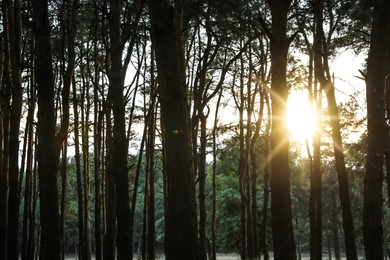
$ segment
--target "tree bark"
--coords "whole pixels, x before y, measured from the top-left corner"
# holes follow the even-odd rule
[[[265,96],[265,102],[267,109],[267,121],[265,133],[265,141],[264,154],[265,162],[263,168],[264,174],[263,179],[264,177],[264,185],[263,189],[264,193],[264,198],[262,210],[262,221],[260,235],[261,250],[263,254],[264,260],[269,260],[268,243],[267,235],[268,219],[268,214],[270,186],[269,182],[270,176],[270,169],[269,165],[271,160],[270,157],[270,140],[271,118],[271,114],[270,99],[267,93]]]
[[[113,119],[113,146],[112,155],[111,174],[114,178],[115,182],[116,202],[117,231],[116,238],[116,243],[118,256],[118,260],[131,259],[132,249],[131,251],[130,217],[129,191],[127,161],[127,147],[126,130],[125,109],[123,72],[122,59],[123,43],[121,37],[121,23],[122,1],[110,0],[109,28],[110,48],[110,61],[109,82],[110,98],[112,103]]]
[[[332,208],[332,230],[333,238],[334,250],[335,258],[336,260],[340,260],[341,259],[340,254],[339,240],[338,223],[337,211],[336,194],[334,193],[330,196],[332,196],[331,200]]]
[[[84,247],[85,249],[83,234],[84,236],[84,228],[85,230],[84,221],[84,211],[83,202],[84,198],[83,193],[84,192],[83,187],[81,167],[80,139],[79,134],[80,128],[79,111],[78,106],[79,108],[77,97],[76,87],[77,86],[73,85],[73,98],[74,120],[74,133],[75,151],[76,177],[77,189],[78,223],[78,257],[83,260],[84,258]]]
[[[179,0],[174,1],[174,6],[170,6],[168,0],[150,0],[150,11],[152,43],[155,51],[159,82],[159,96],[161,107],[162,132],[165,149],[165,164],[167,176],[168,196],[166,223],[166,256],[167,260],[184,259],[198,259],[198,250],[195,195],[193,179],[190,132],[189,127],[189,116],[187,104],[187,92],[185,75],[184,56],[182,37],[182,12],[183,2]]]
[[[37,133],[38,139],[37,156],[39,167],[38,171],[39,175],[40,199],[41,233],[41,242],[40,259],[45,260],[56,260],[60,259],[60,223],[58,199],[57,174],[58,160],[58,152],[56,148],[55,131],[54,90],[54,80],[52,68],[52,62],[50,36],[50,26],[48,16],[48,1],[32,0],[33,12],[33,22],[34,28],[36,61],[35,65],[38,94],[38,112]]]
[[[206,205],[206,153],[207,135],[206,131],[207,115],[204,115],[202,111],[202,115],[200,115],[200,148],[198,162],[198,167],[199,189],[198,193],[199,207],[199,253],[200,251],[199,258],[201,260],[207,260],[207,251],[206,228],[206,222],[207,218]]]
[[[95,182],[94,186],[95,196],[94,206],[95,212],[95,221],[94,225],[95,231],[95,244],[96,248],[95,255],[96,260],[102,260],[102,246],[101,223],[102,202],[101,199],[101,176],[102,172],[101,167],[102,156],[103,152],[101,152],[102,148],[102,140],[103,112],[101,111],[101,107],[98,103],[98,86],[99,74],[97,62],[97,48],[96,43],[94,47],[95,59],[95,67],[94,71],[95,75],[94,90],[94,125],[93,129],[94,135],[94,174]],[[97,34],[97,29],[95,26],[95,37]]]
[[[213,150],[212,179],[212,202],[211,225],[211,259],[208,260],[216,260],[216,207],[217,209],[216,196],[217,191],[216,189],[217,159],[217,134],[218,120],[219,106],[221,101],[222,95],[222,88],[219,93],[218,100],[217,100],[215,113],[214,120],[214,124],[212,134]]]
[[[12,98],[10,117],[9,153],[9,175],[8,179],[9,183],[8,211],[7,256],[9,260],[17,260],[19,252],[19,243],[18,239],[19,233],[19,208],[20,204],[19,187],[19,138],[21,113],[23,101],[21,79],[21,11],[20,0],[7,0],[6,2],[8,14],[8,21],[10,62],[11,66]]]
[[[115,214],[116,210],[115,187],[114,177],[112,175],[112,149],[112,134],[111,113],[111,109],[107,107],[105,108],[106,126],[106,155],[105,184],[104,182],[105,192],[103,197],[105,205],[104,208],[104,230],[103,253],[103,260],[115,260],[115,235],[116,237]]]
[[[314,56],[315,78],[319,81],[321,88],[325,93],[327,98],[330,121],[330,123],[332,130],[332,139],[336,163],[336,169],[338,178],[340,202],[343,216],[343,225],[345,236],[346,253],[347,259],[357,259],[357,255],[355,241],[355,236],[351,206],[349,191],[349,187],[342,142],[340,125],[337,105],[335,97],[335,92],[333,83],[331,79],[328,63],[328,54],[323,27],[323,16],[322,12],[323,8],[323,0],[317,0],[313,2],[314,4],[315,22],[316,30],[313,47],[314,49]]]
[[[0,47],[0,65],[1,69],[0,74],[2,77],[0,79],[1,83],[1,93],[4,97],[4,100],[1,104],[1,123],[0,121],[1,128],[0,130],[1,144],[4,148],[1,153],[0,158],[0,207],[5,210],[0,211],[0,259],[7,259],[7,244],[8,222],[8,190],[9,192],[8,177],[9,135],[9,105],[4,101],[9,100],[10,92],[9,83],[10,79],[8,74],[2,71],[9,71],[9,49],[6,44],[9,40],[8,34],[8,30],[4,30],[4,34],[1,38],[2,41]],[[8,15],[3,15],[3,23],[7,24]],[[2,4],[3,10],[6,10],[6,3],[5,0]]]
[[[271,52],[271,66],[272,80],[271,84],[272,114],[271,149],[271,167],[272,171],[271,180],[271,207],[272,217],[271,221],[272,227],[274,254],[274,258],[282,260],[292,259],[296,259],[292,220],[290,186],[290,171],[288,155],[289,153],[289,135],[286,124],[286,107],[288,95],[288,90],[286,80],[286,74],[287,54],[289,46],[289,41],[287,38],[287,15],[291,2],[290,0],[277,1],[275,0],[268,0],[271,10],[272,22],[270,48]]]
[[[363,227],[363,234],[366,260],[383,259],[383,231],[382,218],[383,214],[382,195],[384,157],[384,145],[386,140],[385,136],[386,132],[384,106],[384,89],[385,79],[390,70],[390,62],[389,58],[390,52],[389,46],[390,42],[390,22],[389,18],[390,10],[390,2],[378,0],[374,2],[374,16],[372,26],[370,48],[367,64],[366,89],[367,101],[367,118],[368,140],[366,170],[364,181]]]
[[[28,246],[29,240],[33,239],[30,235],[29,229],[32,225],[30,217],[32,209],[33,185],[33,166],[34,158],[33,154],[34,144],[34,134],[33,117],[35,109],[35,89],[31,83],[29,94],[29,109],[27,119],[27,127],[26,131],[28,132],[27,139],[28,139],[27,152],[27,162],[25,182],[24,199],[23,229],[22,237],[21,260],[27,260],[29,255]]]
[[[156,115],[157,111],[156,98],[156,88],[154,80],[154,76],[153,71],[154,67],[153,63],[155,62],[152,59],[151,72],[151,102],[149,110],[150,112],[147,118],[148,122],[147,163],[147,168],[149,172],[149,185],[148,189],[149,193],[148,200],[148,225],[147,242],[147,246],[148,260],[154,260],[156,256],[155,255],[155,238],[156,234],[155,229],[155,159],[154,155],[155,151],[155,147]]]
[[[85,75],[82,69],[81,75],[82,79],[83,93],[81,102],[86,106],[81,108],[81,132],[82,162],[83,168],[82,172],[83,176],[84,192],[83,204],[84,212],[84,220],[83,218],[84,226],[83,238],[84,242],[83,259],[90,260],[91,256],[91,251],[90,228],[90,204],[89,200],[90,192],[90,181],[89,158],[89,149],[88,151],[89,143],[89,133],[89,118],[90,100],[89,89],[88,85],[85,80]]]
[[[257,169],[258,171],[257,162],[257,152],[255,148],[260,133],[261,125],[263,118],[265,101],[264,100],[264,93],[262,90],[260,93],[260,106],[257,119],[256,126],[253,136],[251,140],[250,149],[251,171],[251,210],[252,216],[253,248],[253,254],[254,252],[253,258],[258,259],[260,250],[259,247],[259,238],[258,225],[257,202]]]

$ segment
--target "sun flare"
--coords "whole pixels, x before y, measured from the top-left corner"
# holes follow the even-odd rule
[[[313,106],[309,103],[307,98],[307,94],[302,92],[294,92],[289,95],[287,106],[287,125],[290,132],[291,138],[295,139],[304,140],[312,136],[316,128],[316,121],[315,110]]]

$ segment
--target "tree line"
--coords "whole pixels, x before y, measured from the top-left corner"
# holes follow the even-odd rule
[[[138,253],[144,259],[156,259],[158,252],[164,252],[166,259],[215,259],[218,251],[238,251],[242,259],[270,259],[272,251],[273,259],[298,259],[306,250],[312,259],[322,259],[324,252],[340,260],[342,250],[347,259],[357,259],[360,253],[367,259],[387,259],[389,252],[385,202],[390,196],[388,117],[390,105],[388,75],[389,71],[390,3],[383,0],[348,1],[318,0],[213,0],[112,0],[108,1],[94,0],[51,1],[45,0],[3,0],[1,6],[0,39],[0,147],[0,259],[64,259],[70,244],[75,247],[79,259],[130,259]],[[356,99],[340,105],[336,99],[337,90],[330,62],[345,48],[367,56],[365,67],[359,76],[366,84],[366,119],[358,121]],[[300,154],[289,141],[286,118],[289,93],[298,89],[308,93],[308,101],[317,115],[317,129],[306,141],[305,155]],[[360,128],[366,130],[358,141],[346,142],[347,132]],[[388,194],[384,192],[383,183],[388,186]]]

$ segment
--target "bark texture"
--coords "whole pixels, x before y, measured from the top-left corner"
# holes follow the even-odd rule
[[[39,167],[38,171],[39,177],[41,229],[41,240],[40,259],[45,260],[55,260],[60,259],[61,255],[60,239],[60,222],[58,198],[57,176],[58,164],[58,149],[56,149],[55,129],[54,90],[54,81],[52,63],[50,36],[50,26],[48,16],[48,1],[32,0],[33,12],[33,24],[35,40],[35,44],[36,64],[35,62],[38,101],[37,128],[38,145],[37,156]]]
[[[289,46],[289,41],[287,37],[287,16],[291,1],[287,0],[280,1],[274,0],[267,0],[271,9],[272,22],[270,48],[271,50],[271,63],[272,83],[271,81],[272,117],[271,146],[271,167],[272,171],[271,180],[271,206],[272,220],[271,218],[274,253],[274,259],[287,260],[296,258],[295,251],[295,246],[292,223],[291,201],[290,188],[290,171],[288,154],[289,152],[289,135],[286,124],[286,107],[288,95],[288,91],[286,79],[287,54]]]
[[[121,21],[122,1],[110,0],[109,30],[110,45],[110,55],[111,61],[110,66],[109,87],[112,104],[113,118],[114,122],[113,127],[113,137],[112,162],[110,174],[114,177],[116,197],[116,206],[117,232],[116,236],[117,256],[119,260],[128,259],[132,258],[130,226],[130,205],[128,181],[127,166],[127,147],[126,128],[124,91],[122,56],[123,46],[121,36]]]
[[[365,255],[367,260],[376,260],[383,259],[383,231],[382,220],[383,214],[382,203],[383,168],[384,160],[385,131],[384,92],[385,79],[390,70],[389,56],[390,32],[390,21],[389,17],[390,11],[390,1],[376,0],[374,7],[374,17],[372,27],[370,49],[368,58],[366,84],[367,106],[367,118],[368,140],[366,170],[364,182],[363,228]]]
[[[187,90],[185,76],[184,55],[182,37],[182,12],[183,2],[179,0],[174,1],[174,6],[170,6],[169,1],[165,0],[150,0],[150,7],[152,43],[155,51],[159,82],[159,96],[161,107],[162,132],[163,136],[165,165],[164,166],[167,176],[167,195],[166,234],[165,238],[167,259],[171,260],[178,259],[198,259],[198,254],[197,230],[194,186],[193,178],[189,124],[189,116],[187,104]]]

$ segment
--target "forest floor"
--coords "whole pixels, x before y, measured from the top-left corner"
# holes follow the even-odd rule
[[[239,260],[240,258],[238,254],[217,254],[217,260]],[[78,257],[75,255],[67,255],[65,258],[65,260],[78,260]],[[156,258],[156,260],[163,260],[165,259],[163,255],[157,255]],[[143,258],[139,258],[135,257],[132,259],[136,260],[141,259]],[[92,260],[96,259],[93,257],[92,257]]]
[[[240,256],[237,254],[217,254],[217,260],[240,260]],[[77,256],[68,256],[64,259],[67,260],[78,260]],[[301,260],[308,260],[311,258],[307,255],[302,255],[302,256]],[[164,256],[158,256],[157,255],[156,260],[163,260],[165,259]],[[141,258],[134,257],[134,260],[136,260],[141,259]],[[347,259],[344,257],[340,258],[343,259]],[[324,256],[324,259],[326,259],[326,256]],[[273,259],[272,257],[271,255],[271,259]],[[93,257],[92,259],[94,259]]]

